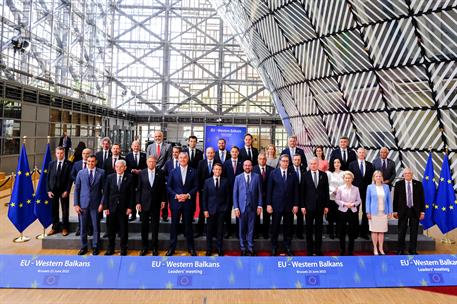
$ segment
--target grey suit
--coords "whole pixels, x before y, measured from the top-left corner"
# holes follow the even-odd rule
[[[385,169],[383,169],[382,162],[381,158],[377,158],[372,163],[376,171],[377,170],[381,170],[383,174],[384,180],[389,180],[389,187],[392,188],[392,186],[393,182],[396,177],[396,167],[394,161],[390,159],[386,159],[386,162]]]
[[[160,155],[157,155],[157,144],[155,143],[151,143],[147,148],[147,156],[148,158],[151,154],[157,158],[157,162],[156,167],[160,169],[160,170],[164,170],[165,168],[165,164],[170,158],[171,160],[172,152],[172,147],[170,144],[164,143],[161,144]]]

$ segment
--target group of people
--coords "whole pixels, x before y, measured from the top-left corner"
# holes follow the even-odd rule
[[[131,151],[123,158],[119,144],[112,144],[110,138],[102,138],[102,149],[94,154],[88,147],[82,151],[82,159],[72,164],[65,158],[65,147],[56,147],[56,160],[50,162],[48,169],[48,195],[52,204],[53,225],[48,235],[60,232],[65,236],[69,233],[69,195],[74,182],[74,210],[78,215],[82,247],[78,254],[83,255],[88,252],[88,234],[92,234],[92,255],[98,255],[100,250],[100,220],[105,214],[109,244],[104,255],[114,255],[116,234],[120,236],[120,255],[126,255],[128,247],[128,222],[139,216],[141,222],[142,256],[151,250],[153,255],[158,255],[158,238],[160,217],[164,222],[169,220],[168,209],[171,212],[170,242],[166,255],[174,255],[177,243],[178,227],[182,222],[189,254],[197,255],[193,239],[206,233],[207,257],[213,254],[213,238],[216,239],[216,253],[223,256],[224,233],[226,238],[232,234],[232,226],[236,226],[236,235],[239,239],[241,255],[256,255],[254,241],[260,235],[271,241],[271,256],[279,255],[278,236],[283,233],[283,252],[292,257],[291,242],[294,233],[298,239],[305,239],[302,232],[306,231],[306,247],[308,255],[322,255],[323,222],[326,217],[329,238],[340,238],[340,255],[354,254],[354,240],[359,237],[369,240],[370,231],[374,255],[385,254],[383,245],[389,217],[398,218],[399,231],[398,254],[404,254],[406,229],[410,227],[409,254],[416,254],[419,221],[424,215],[424,197],[421,183],[413,179],[411,168],[404,168],[403,179],[396,182],[392,201],[392,189],[396,176],[395,162],[388,158],[389,151],[385,147],[380,150],[379,157],[372,163],[366,160],[366,150],[361,147],[356,152],[350,149],[348,137],[340,138],[338,147],[332,151],[329,161],[325,160],[324,147],[315,147],[313,158],[307,161],[304,151],[297,146],[297,137],[288,137],[288,145],[276,158],[276,147],[270,144],[263,153],[254,148],[252,134],[245,134],[243,147],[232,146],[228,151],[224,138],[219,139],[217,149],[209,147],[203,152],[197,148],[197,137],[189,136],[187,149],[165,143],[162,132],[156,130],[153,143],[142,153],[139,141],[132,142]],[[195,235],[193,229],[194,215],[198,207],[199,211]],[[232,225],[232,214],[236,217],[236,225]],[[62,222],[59,217],[59,204],[62,210]],[[362,215],[361,223],[359,219],[360,208]]]

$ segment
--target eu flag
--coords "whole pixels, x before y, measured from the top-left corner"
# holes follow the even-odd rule
[[[16,178],[14,184],[8,211],[8,217],[15,227],[21,233],[31,224],[35,221],[36,217],[33,211],[33,199],[34,193],[32,179],[32,173],[29,167],[25,146],[23,143],[16,173]]]
[[[451,176],[449,162],[447,154],[445,154],[441,171],[435,203],[433,218],[435,222],[438,226],[443,234],[444,234],[456,228],[457,221],[456,220],[456,213],[455,209],[457,208],[455,194],[453,187],[452,177]]]
[[[48,142],[46,149],[45,155],[43,161],[41,173],[37,188],[35,195],[34,213],[40,222],[43,226],[45,228],[52,224],[52,210],[50,201],[46,190],[48,174],[48,163],[52,160],[50,146]]]
[[[436,187],[434,175],[434,171],[432,157],[432,153],[430,152],[428,159],[423,176],[422,182],[424,190],[425,206],[425,213],[424,218],[421,222],[424,229],[428,229],[435,225],[433,217],[435,202]]]

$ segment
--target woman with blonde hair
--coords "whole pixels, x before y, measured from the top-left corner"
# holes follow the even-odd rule
[[[267,165],[272,167],[275,168],[278,166],[279,158],[276,157],[276,148],[274,144],[269,144],[266,148],[265,152],[267,157]]]
[[[384,239],[384,234],[388,229],[388,217],[391,217],[392,210],[391,203],[391,196],[389,186],[383,183],[383,175],[380,170],[376,170],[372,177],[373,183],[367,187],[366,202],[365,206],[367,217],[369,221],[369,230],[371,231],[371,235],[373,246],[373,251],[374,255],[385,255],[383,247]]]

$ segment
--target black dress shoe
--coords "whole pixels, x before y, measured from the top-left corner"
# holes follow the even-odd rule
[[[166,254],[164,255],[169,256],[173,256],[174,252],[174,250],[170,249],[166,252]]]
[[[344,250],[340,250],[339,255],[340,256],[344,256],[345,255],[345,251]]]
[[[263,237],[266,241],[267,240],[269,239],[269,235],[268,234],[264,234]]]
[[[307,256],[313,256],[313,252],[312,251],[308,251],[307,254]]]
[[[416,251],[411,251],[410,249],[409,254],[412,255],[418,255],[418,252]]]
[[[121,249],[120,254],[122,256],[127,256],[127,249]]]
[[[249,250],[248,253],[249,256],[256,256],[256,252],[253,250]]]
[[[102,236],[102,238],[108,238],[108,234],[106,231]]]
[[[194,236],[194,238],[199,238],[203,236],[203,234],[201,233],[195,233]]]
[[[91,230],[88,231],[88,236],[93,236],[93,231]]]
[[[334,238],[335,240],[335,237],[333,233],[331,234],[329,234],[329,238],[333,240]]]
[[[303,234],[298,234],[297,233],[296,238],[299,239],[303,240],[304,238]]]
[[[247,254],[246,250],[241,250],[240,256],[241,255],[242,256],[246,256]]]
[[[78,253],[78,255],[85,255],[88,251],[88,249],[86,248],[81,248]]]
[[[211,251],[206,251],[205,255],[207,256],[211,256]]]
[[[271,252],[271,256],[277,256],[277,249],[272,249]]]
[[[162,218],[162,221],[165,222],[169,222],[169,219],[167,218]]]
[[[142,249],[139,254],[141,256],[145,256],[147,254],[147,250],[146,249]]]
[[[349,251],[348,254],[348,256],[353,256],[354,255],[353,251]]]
[[[222,249],[218,249],[217,252],[218,256],[224,256],[224,253]]]
[[[323,256],[323,255],[322,251],[316,251],[315,254],[317,256]]]
[[[231,236],[231,234],[230,233],[226,233],[224,236],[225,239],[229,239]]]
[[[80,230],[78,227],[75,233],[75,236],[80,236]]]
[[[97,248],[93,248],[92,251],[92,255],[95,256],[99,255],[99,249]]]
[[[286,249],[286,255],[289,256],[294,256],[293,252],[289,249]]]
[[[197,256],[197,254],[195,250],[193,248],[190,253],[192,257],[193,256]]]
[[[108,249],[105,253],[104,255],[107,256],[109,256],[114,254],[114,249]]]
[[[395,253],[398,255],[404,255],[404,251],[403,250],[399,250]]]
[[[157,249],[153,249],[152,251],[152,255],[154,256],[158,256],[159,254],[158,250]]]

